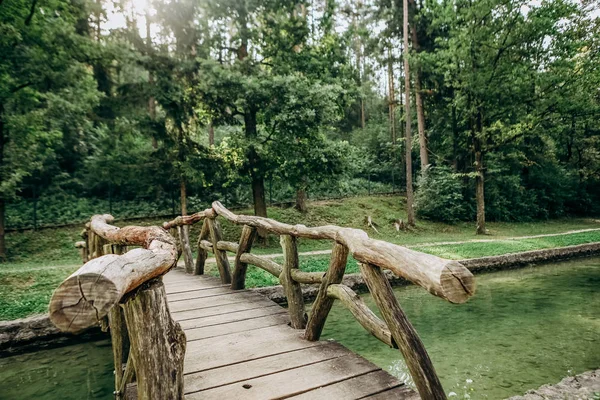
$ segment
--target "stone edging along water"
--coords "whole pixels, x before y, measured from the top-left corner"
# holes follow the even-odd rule
[[[588,371],[581,374],[565,378],[556,384],[550,384],[544,385],[535,390],[530,390],[522,396],[515,396],[506,400],[553,400],[576,399],[595,399],[595,393],[600,393],[600,369],[591,371]]]
[[[102,334],[99,328],[92,328],[82,335],[75,335],[62,333],[51,323],[47,315],[39,315],[12,321],[0,321],[0,357],[46,346],[53,346],[76,341],[88,340]],[[558,248],[538,250],[494,256],[463,260],[459,261],[474,273],[479,273],[497,270],[516,268],[535,263],[563,260],[571,258],[600,255],[600,242]],[[272,286],[251,289],[280,304],[286,304],[286,299],[281,286]],[[351,274],[344,276],[343,283],[357,292],[365,292],[367,288],[360,274]],[[314,300],[320,285],[304,285],[303,294],[306,301]],[[389,271],[385,271],[388,279],[393,286],[397,286],[409,284],[405,279],[397,277]]]

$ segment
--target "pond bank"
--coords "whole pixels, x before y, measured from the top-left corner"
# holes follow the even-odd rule
[[[577,399],[595,399],[599,398],[597,394],[600,393],[600,368],[592,371],[588,371],[581,374],[565,378],[558,383],[553,385],[544,385],[535,390],[530,390],[522,396],[515,396],[506,400],[554,400]]]
[[[80,341],[86,338],[81,335],[65,334],[52,325],[47,315],[37,315],[31,317],[10,321],[0,321],[0,356],[23,352],[33,348],[53,346]],[[550,249],[536,250],[519,253],[463,260],[459,260],[475,274],[521,267],[534,263],[549,262],[581,257],[600,255],[600,242]],[[286,298],[281,285],[250,289],[280,304],[286,304]],[[367,288],[360,274],[349,274],[344,276],[343,284],[347,285],[356,292],[365,292]],[[303,292],[305,301],[313,301],[317,294],[320,285],[303,285]],[[393,286],[407,285],[411,283],[394,275],[389,271],[385,271],[388,279]],[[93,328],[85,332],[86,337],[97,338],[102,334],[99,328]]]

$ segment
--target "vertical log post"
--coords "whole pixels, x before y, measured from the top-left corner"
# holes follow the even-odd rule
[[[311,341],[315,341],[319,340],[329,312],[334,303],[334,299],[328,296],[327,291],[328,286],[332,284],[338,284],[342,281],[346,267],[348,255],[349,251],[347,247],[336,242],[333,248],[329,267],[322,281],[316,298],[313,305],[308,321],[305,334],[305,339]]]
[[[193,258],[190,246],[188,230],[187,226],[178,226],[178,232],[179,240],[181,244],[181,249],[183,254],[185,269],[186,273],[192,274],[194,269],[193,262]]]
[[[280,240],[284,255],[284,260],[282,273],[280,274],[279,279],[284,289],[286,295],[291,323],[291,327],[295,329],[304,329],[306,325],[306,320],[304,310],[304,301],[300,283],[294,281],[291,275],[291,270],[299,268],[299,264],[297,246],[297,238],[289,235],[281,235]]]
[[[231,273],[229,263],[227,256],[227,252],[224,250],[219,250],[217,247],[217,243],[222,240],[222,234],[221,230],[220,225],[216,219],[212,218],[207,218],[205,221],[208,225],[209,230],[213,247],[213,251],[219,271],[222,283],[225,284],[230,284],[232,280],[231,277]]]
[[[115,388],[117,400],[124,397],[120,390],[123,385],[123,363],[127,362],[129,351],[129,339],[123,311],[120,305],[115,305],[110,311],[108,315],[110,333],[113,352],[113,356],[115,369]]]
[[[135,369],[137,381],[137,400],[165,399],[184,400],[184,392],[183,367],[186,345],[185,335],[179,324],[173,320],[169,311],[165,289],[160,278],[147,283],[130,299],[123,305],[123,309],[131,344],[131,353],[135,363]]]
[[[249,253],[257,234],[257,229],[244,224],[242,231],[237,252],[236,255],[231,288],[234,290],[240,290],[245,288],[245,281],[247,268],[247,264],[242,262],[240,259],[241,255],[245,253]]]
[[[431,400],[445,400],[446,396],[429,356],[422,342],[414,328],[404,313],[394,295],[391,285],[380,268],[376,266],[360,263],[361,273],[392,335],[402,354],[420,395],[422,399]]]
[[[194,275],[203,275],[204,273],[205,262],[208,256],[208,252],[201,247],[201,241],[206,239],[208,237],[209,233],[208,223],[204,220],[201,230],[200,234],[198,238],[197,247],[197,258],[195,264],[194,271]]]

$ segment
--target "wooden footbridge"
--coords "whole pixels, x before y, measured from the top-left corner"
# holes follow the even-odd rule
[[[267,218],[234,214],[216,201],[210,209],[190,216],[179,217],[159,227],[114,227],[110,215],[95,215],[86,226],[81,247],[85,264],[56,289],[50,303],[50,319],[62,330],[75,333],[98,323],[110,330],[115,364],[115,398],[151,399],[370,399],[446,399],[445,394],[422,342],[401,309],[383,272],[387,269],[423,287],[433,294],[454,303],[464,302],[474,293],[475,283],[469,271],[460,264],[370,238],[361,230],[331,226],[309,228],[302,225],[289,225]],[[335,300],[346,306],[365,329],[384,343],[401,351],[419,394],[380,368],[336,343],[319,339],[328,314]],[[297,238],[328,239],[334,242],[330,265],[325,274],[299,270]],[[287,298],[287,309],[244,287],[248,264],[263,269],[279,278]],[[383,318],[378,318],[352,290],[341,283],[349,255],[360,262],[362,276]],[[281,265],[267,258],[251,254],[251,247],[260,230],[279,235],[285,260]],[[224,241],[217,216],[243,226],[239,243]],[[310,313],[306,313],[301,287],[306,284],[320,285]],[[203,222],[197,245],[198,257],[193,261],[187,225]],[[209,252],[214,254],[220,279],[204,275],[204,267]],[[236,255],[232,272],[227,257],[228,251]],[[181,253],[184,257],[185,268],[174,268]]]

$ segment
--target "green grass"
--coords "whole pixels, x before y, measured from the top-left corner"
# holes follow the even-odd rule
[[[513,253],[534,250],[568,246],[596,242],[600,242],[600,231],[590,231],[592,232],[577,233],[560,236],[513,240],[505,240],[490,242],[482,242],[428,246],[415,246],[413,249],[427,253],[436,255],[443,258],[460,260],[459,259],[475,258]]]
[[[387,196],[366,196],[334,201],[326,201],[311,203],[308,213],[302,214],[292,208],[269,208],[269,216],[282,222],[312,226],[331,224],[367,230],[370,237],[412,247],[417,250],[452,259],[469,258],[600,241],[600,232],[589,232],[556,237],[514,240],[506,240],[512,237],[556,233],[589,228],[600,228],[600,222],[592,219],[567,219],[522,223],[488,223],[489,234],[482,239],[499,240],[494,242],[441,245],[430,245],[437,242],[473,240],[482,238],[474,235],[474,223],[462,223],[451,225],[420,220],[416,229],[398,232],[392,227],[392,221],[398,218],[406,220],[403,198]],[[80,265],[79,255],[73,244],[80,239],[82,227],[76,227],[7,233],[8,263],[0,264],[0,320],[12,319],[45,312],[50,295],[57,285]],[[276,279],[260,269],[250,267],[247,276],[247,287],[256,287],[278,284]],[[301,268],[306,271],[325,271],[328,265],[329,255],[301,257]],[[266,245],[255,245],[252,252],[258,254],[282,253],[277,238],[273,235]],[[301,252],[332,248],[329,241],[301,240],[297,243]],[[225,221],[221,221],[225,240],[237,241],[242,228]],[[369,215],[378,225],[378,234],[365,226],[364,220]],[[165,221],[154,219],[135,221],[136,225],[160,225]],[[347,273],[358,272],[358,267],[354,259],[349,259]],[[192,241],[196,240],[200,227],[198,223],[192,227],[191,234]],[[251,214],[251,209],[235,211],[239,213]],[[123,227],[127,223],[117,223]]]
[[[19,264],[17,269],[13,267],[0,269],[0,320],[10,320],[36,314],[45,313],[53,290],[68,276],[77,269],[80,265],[60,266],[48,266],[41,269],[30,264]]]

